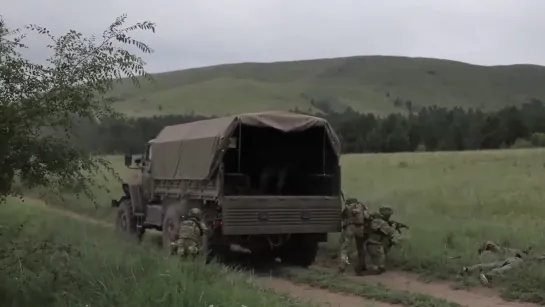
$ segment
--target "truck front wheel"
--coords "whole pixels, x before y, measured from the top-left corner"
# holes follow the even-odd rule
[[[142,231],[138,231],[136,224],[136,218],[134,215],[130,199],[126,198],[121,200],[118,208],[115,223],[115,227],[117,231],[128,235],[132,237],[135,237],[139,240],[141,240],[143,233]]]

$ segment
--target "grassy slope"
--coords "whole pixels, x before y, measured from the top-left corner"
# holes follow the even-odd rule
[[[155,76],[157,83],[153,85],[146,84],[142,89],[134,89],[130,81],[118,86],[112,95],[122,100],[116,104],[120,110],[132,116],[148,116],[160,114],[178,114],[189,113],[221,115],[231,113],[298,107],[303,110],[315,110],[309,99],[326,99],[333,102],[333,107],[343,110],[347,105],[361,111],[368,111],[384,114],[394,111],[393,100],[397,97],[411,100],[417,105],[430,105],[497,108],[512,104],[519,104],[531,97],[545,99],[545,67],[525,65],[486,67],[445,60],[418,58],[375,56],[356,57],[288,62],[231,64],[163,73]]]
[[[247,275],[239,273],[214,265],[206,266],[201,263],[183,262],[173,257],[167,257],[156,249],[149,246],[140,246],[130,241],[124,241],[112,236],[112,230],[76,221],[66,217],[56,215],[34,206],[26,206],[14,199],[0,207],[0,243],[3,251],[0,256],[0,306],[88,306],[99,307],[122,306],[227,306],[300,307],[308,305],[260,289],[254,285]],[[26,225],[20,233],[17,229],[18,225],[26,221]]]

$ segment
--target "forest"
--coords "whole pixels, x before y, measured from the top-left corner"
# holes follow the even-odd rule
[[[532,99],[519,107],[511,106],[492,112],[485,112],[479,109],[448,108],[436,106],[422,107],[415,111],[409,103],[405,110],[382,117],[369,113],[361,113],[349,108],[341,112],[331,110],[326,103],[314,104],[321,112],[314,115],[326,118],[337,132],[341,140],[344,153],[362,153],[432,151],[452,151],[509,148],[538,147],[545,146],[545,104],[537,99]],[[77,124],[78,144],[88,151],[102,154],[129,153],[137,154],[142,151],[146,142],[154,137],[166,125],[185,123],[210,118],[192,114],[136,118],[110,117],[98,124],[88,122]],[[291,112],[306,113],[296,109]]]

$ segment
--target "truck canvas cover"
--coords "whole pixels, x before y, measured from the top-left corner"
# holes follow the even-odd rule
[[[231,135],[240,124],[258,127],[270,127],[285,132],[304,131],[313,127],[323,127],[335,154],[340,155],[340,142],[335,132],[328,122],[324,119],[312,116],[282,111],[269,111],[271,112],[250,113],[199,121],[178,125],[166,126],[153,141],[152,170],[153,177],[157,179],[178,179],[201,180],[209,179],[220,162],[223,150],[228,147]]]

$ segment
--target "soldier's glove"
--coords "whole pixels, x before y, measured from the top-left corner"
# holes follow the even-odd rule
[[[395,236],[390,239],[391,245],[395,246],[396,245],[400,245],[402,243],[403,239],[399,236]]]
[[[530,246],[526,249],[521,251],[526,254],[527,254],[527,255],[531,253],[533,249],[532,250],[532,246]]]
[[[348,265],[350,265],[349,259],[347,255],[342,255],[341,258],[342,261]]]
[[[400,233],[401,233],[401,229],[409,229],[409,227],[405,224],[397,222],[394,222],[394,226],[396,230]]]

